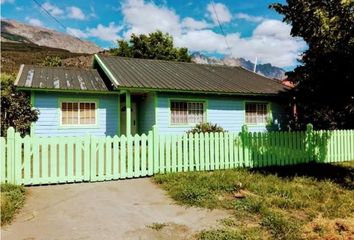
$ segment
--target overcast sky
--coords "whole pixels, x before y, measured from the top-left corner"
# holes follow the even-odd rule
[[[50,18],[31,0],[1,0],[2,17],[21,21],[34,25],[53,29],[71,34],[78,37],[92,41],[104,48],[114,47],[117,39],[127,39],[133,33],[149,33],[157,29],[171,34],[174,38],[176,46],[187,47],[191,52],[198,51],[208,55],[220,57],[226,55],[231,55],[235,57],[243,57],[252,61],[257,57],[259,63],[269,63],[289,70],[296,66],[299,56],[306,46],[302,40],[290,36],[291,27],[281,21],[282,16],[267,7],[275,1],[263,0],[214,0],[214,7],[211,1],[189,1],[177,0],[173,1],[115,0],[102,0],[98,1],[90,0],[67,0],[53,1],[37,0],[43,7],[64,24],[64,28]],[[217,16],[226,34],[226,41],[218,25]]]

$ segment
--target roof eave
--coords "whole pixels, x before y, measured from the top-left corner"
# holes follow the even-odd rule
[[[61,89],[43,88],[38,88],[14,86],[16,87],[16,90],[24,91],[28,91],[45,92],[52,92],[77,93],[82,94],[80,93],[93,94],[111,94],[115,95],[120,94],[119,92],[115,91],[108,91],[110,90],[104,91],[89,90],[71,89]]]
[[[147,88],[127,87],[120,87],[115,89],[115,90],[120,92],[123,91],[133,91],[137,92],[141,91],[146,92],[159,92],[180,93],[201,94],[219,95],[244,96],[279,96],[280,93],[282,93],[283,92],[276,93],[252,93],[232,92],[211,91],[202,91],[190,90],[170,89],[151,88]]]

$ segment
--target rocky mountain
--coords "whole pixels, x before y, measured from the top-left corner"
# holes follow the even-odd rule
[[[33,26],[22,23],[13,20],[1,19],[1,42],[24,43],[29,44],[33,44],[53,48],[66,50],[70,52],[77,53],[84,53],[91,54],[96,53],[102,50],[100,47],[91,42],[79,39],[67,34],[52,30],[40,27]]]
[[[2,53],[1,60],[1,71],[8,72],[17,72],[21,63],[30,64],[39,64],[47,56],[57,56],[62,59],[65,66],[87,67],[91,62],[92,54],[104,50],[91,42],[79,39],[65,33],[40,27],[33,26],[18,22],[14,20],[1,19],[1,49]],[[192,54],[192,61],[201,64],[210,64],[234,66],[240,66],[253,72],[254,63],[243,58],[233,58],[229,57],[221,59],[207,56],[198,52]],[[257,64],[257,73],[272,78],[281,79],[285,79],[285,70],[268,64]]]
[[[192,61],[199,64],[207,64],[220,65],[235,66],[239,66],[251,71],[253,71],[254,67],[254,63],[250,61],[243,58],[237,58],[231,57],[221,58],[209,57],[205,55],[198,52],[196,52],[192,54]],[[258,74],[271,78],[273,78],[281,80],[285,78],[286,78],[285,73],[286,71],[281,68],[277,67],[274,66],[269,63],[265,63],[267,64],[257,64],[256,71]]]

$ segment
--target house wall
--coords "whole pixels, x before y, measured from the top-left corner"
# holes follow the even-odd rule
[[[147,134],[149,130],[152,130],[152,128],[155,123],[155,94],[153,93],[148,93],[144,98],[139,101],[138,102],[137,110],[138,112],[138,133],[140,134],[144,133]]]
[[[83,136],[89,134],[89,135],[102,136],[108,135],[112,136],[117,135],[119,130],[118,126],[119,112],[118,110],[119,106],[119,95],[107,94],[87,94],[81,92],[77,94],[60,93],[50,92],[34,92],[34,107],[40,112],[38,121],[34,125],[33,133],[37,136]],[[60,99],[85,100],[95,100],[98,102],[97,113],[97,124],[94,126],[76,126],[72,127],[64,126],[60,126],[60,108],[59,103]]]
[[[271,111],[273,119],[273,125],[270,127],[275,130],[281,130],[280,126],[282,121],[281,118],[283,115],[280,105],[265,99],[259,98],[257,99],[232,96],[210,95],[184,95],[181,98],[181,95],[164,93],[157,94],[156,121],[157,128],[160,133],[184,133],[190,129],[195,125],[185,126],[170,125],[170,100],[175,99],[198,100],[205,101],[206,105],[206,121],[215,124],[215,123],[219,125],[229,132],[239,132],[245,123],[245,101],[265,101],[270,103]],[[249,125],[248,127],[249,131],[255,132],[262,131],[267,131],[267,127],[264,123],[263,125]]]

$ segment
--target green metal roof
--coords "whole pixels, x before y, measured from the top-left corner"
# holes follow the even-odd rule
[[[247,95],[274,95],[290,88],[281,83],[279,80],[270,79],[244,69],[240,67],[236,67],[209,65],[171,61],[143,59],[118,57],[96,54],[95,59],[108,76],[116,89],[125,89],[129,88],[140,89],[147,89],[161,91],[165,90],[205,92],[221,93],[231,93]]]
[[[69,91],[77,90],[82,91],[89,91],[96,92],[94,91],[104,92],[109,91],[104,81],[95,69],[66,68],[62,67],[48,67],[28,65],[21,65],[20,71],[16,80],[15,85],[20,88],[25,89],[25,88],[34,89]]]

